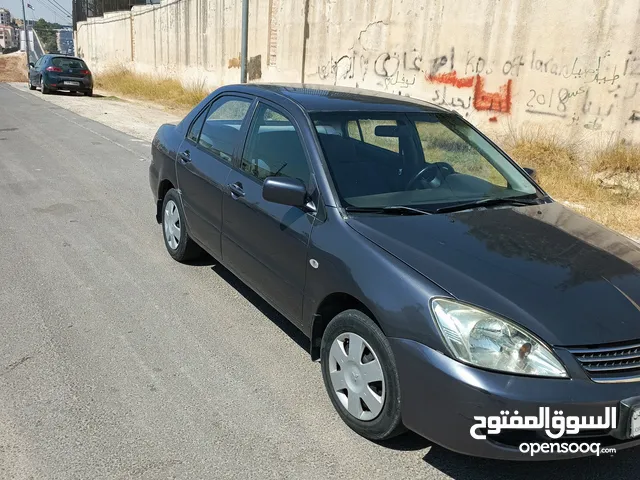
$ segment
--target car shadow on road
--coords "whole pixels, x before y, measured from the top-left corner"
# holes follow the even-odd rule
[[[613,456],[607,455],[568,460],[524,462],[490,460],[465,456],[434,445],[423,458],[425,463],[456,480],[477,480],[494,479],[498,480],[559,478],[563,480],[582,479],[636,480],[640,478],[640,460],[638,449],[622,450]]]
[[[84,97],[85,95],[80,92],[59,91],[49,92],[49,95],[59,96],[76,97]],[[114,96],[107,96],[95,93],[94,92],[91,98],[98,99],[102,99],[119,100],[119,98]]]
[[[377,442],[381,447],[399,451],[415,451],[427,448],[433,445],[430,441],[410,431],[409,431],[401,435],[393,438],[389,440]]]
[[[217,274],[257,308],[261,312],[303,349],[308,353],[310,349],[310,341],[300,330],[283,316],[236,276],[210,255],[206,254],[199,259],[190,263],[191,265],[208,266]]]

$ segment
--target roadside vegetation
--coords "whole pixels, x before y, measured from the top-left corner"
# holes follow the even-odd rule
[[[498,139],[498,143],[522,166],[536,169],[539,183],[551,196],[583,214],[597,221],[637,239],[640,239],[640,147],[620,142],[615,142],[586,154],[578,142],[573,143],[558,134],[541,129],[513,130],[503,137]],[[172,109],[187,111],[191,109],[210,93],[202,84],[186,87],[176,80],[136,74],[123,67],[96,75],[96,87],[121,96],[153,102]],[[456,159],[446,158],[456,168],[465,169]],[[489,180],[495,172],[482,172]],[[397,152],[397,145],[391,144],[386,147]],[[390,142],[394,139],[383,139]]]
[[[36,21],[33,27],[42,43],[44,50],[48,53],[54,53],[58,51],[56,36],[56,31],[62,28],[61,24],[48,22],[42,18]]]
[[[635,238],[640,239],[640,147],[619,141],[585,154],[577,143],[572,143],[556,134],[541,130],[530,130],[511,132],[500,143],[511,156],[522,166],[536,168],[539,184],[554,198],[565,203],[586,216]]]
[[[177,80],[168,78],[160,78],[148,75],[134,73],[122,67],[95,75],[95,87],[112,93],[139,100],[150,101],[171,109],[184,110],[190,110],[211,92],[202,85],[195,85],[187,87]]]

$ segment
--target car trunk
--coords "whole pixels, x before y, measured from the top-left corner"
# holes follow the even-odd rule
[[[82,83],[82,80],[90,76],[91,74],[86,65],[81,60],[61,57],[52,59],[51,66],[57,74],[61,82],[66,81],[78,82]]]

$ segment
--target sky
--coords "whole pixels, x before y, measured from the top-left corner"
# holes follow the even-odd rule
[[[56,22],[65,25],[72,25],[72,19],[66,16],[56,4],[56,2],[65,10],[72,14],[72,4],[71,0],[25,0],[25,9],[28,20],[43,18],[52,23]],[[7,8],[11,13],[12,17],[22,18],[22,5],[21,0],[0,0],[0,8]],[[27,3],[31,4],[34,10],[26,8]]]

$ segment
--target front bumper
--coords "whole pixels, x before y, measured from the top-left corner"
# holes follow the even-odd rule
[[[594,455],[588,452],[548,453],[531,456],[521,452],[519,448],[522,443],[556,442],[577,442],[600,443],[602,448],[612,447],[618,450],[640,445],[640,437],[627,439],[629,405],[640,405],[640,383],[600,384],[594,382],[585,375],[572,375],[572,379],[553,379],[518,376],[491,372],[465,365],[435,350],[411,340],[390,338],[400,378],[403,422],[407,428],[443,447],[464,454],[487,458],[511,460],[549,460]],[[541,431],[520,431],[508,430],[483,440],[474,439],[469,431],[476,422],[473,416],[497,416],[503,410],[518,411],[520,415],[537,415],[540,407],[548,407],[553,411],[562,410],[565,416],[603,416],[606,407],[617,407],[618,417],[618,429],[605,431],[584,430],[575,435],[566,435],[558,440],[551,440]],[[571,358],[560,352],[566,365],[571,362]],[[571,375],[574,369],[573,364],[568,366]]]

